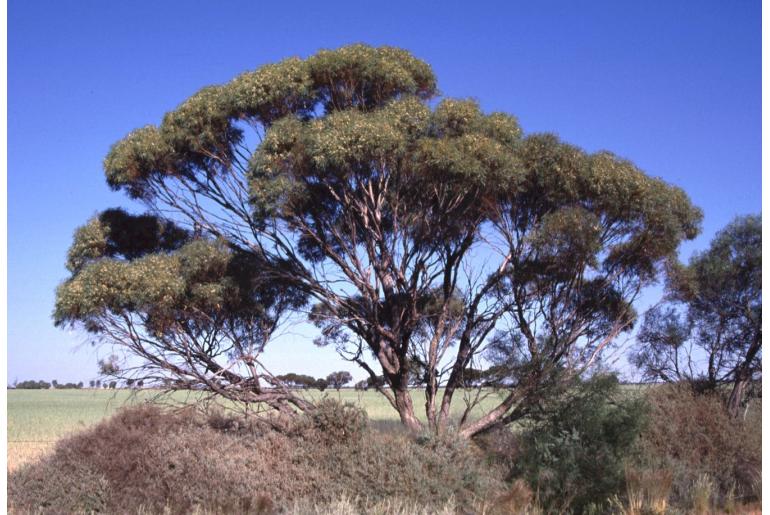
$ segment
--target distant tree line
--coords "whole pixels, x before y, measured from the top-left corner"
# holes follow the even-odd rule
[[[338,371],[330,374],[325,378],[315,378],[306,374],[290,373],[277,376],[275,377],[290,388],[305,389],[309,389],[313,388],[322,391],[329,387],[339,390],[353,380],[352,375],[346,371]]]
[[[48,389],[52,388],[57,389],[79,389],[84,387],[83,382],[73,383],[72,382],[61,384],[56,380],[52,380],[50,383],[43,380],[34,381],[36,380],[24,380],[26,381],[16,382],[11,387],[15,389]]]
[[[8,388],[15,389],[80,389],[84,388],[84,382],[81,381],[77,383],[70,382],[66,383],[60,383],[55,379],[50,382],[42,380],[35,381],[35,380],[16,381]],[[98,380],[89,380],[88,385],[89,388],[95,388],[114,389],[118,388],[118,381],[114,380],[110,381],[104,381]],[[144,388],[144,380],[137,380],[129,379],[125,381],[125,387],[130,388]]]
[[[464,388],[495,387],[501,387],[506,385],[506,368],[499,365],[495,365],[483,370],[470,367],[464,370],[462,376],[458,382],[459,385]],[[427,380],[426,367],[415,361],[413,368],[413,373],[410,383],[410,387],[425,387]],[[377,389],[382,387],[386,384],[384,376],[369,377],[356,383],[354,386],[355,390],[365,391],[369,389]]]
[[[297,373],[288,373],[275,377],[289,387],[297,389],[317,389],[321,391],[331,388],[338,390],[352,382],[353,378],[348,371],[336,371],[323,378],[315,378],[309,375]],[[485,370],[470,368],[465,371],[462,383],[465,387],[497,386],[501,384],[501,371],[496,366]],[[55,379],[50,382],[29,380],[17,382],[10,387],[17,389],[77,389],[85,387],[83,382],[61,384]],[[385,379],[381,375],[375,378],[369,377],[356,383],[353,387],[357,390],[377,389],[385,385]],[[114,380],[110,381],[95,379],[88,382],[90,388],[114,389],[118,387],[118,382]],[[144,388],[144,380],[126,379],[125,388]],[[415,373],[411,386],[418,387],[425,385],[420,379],[424,374]]]

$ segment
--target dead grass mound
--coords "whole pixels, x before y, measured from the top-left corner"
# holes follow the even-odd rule
[[[330,401],[312,416],[302,417],[276,431],[246,419],[217,414],[205,417],[191,413],[172,413],[150,406],[128,409],[87,431],[61,442],[51,456],[22,468],[8,476],[8,508],[14,512],[70,513],[81,512],[155,513],[160,512],[279,513],[299,503],[326,505],[345,498],[364,507],[396,497],[411,505],[444,506],[449,503],[466,512],[484,499],[491,499],[505,488],[499,471],[489,467],[482,454],[469,443],[424,438],[420,440],[369,430],[363,412]]]
[[[726,412],[723,399],[717,394],[695,394],[688,387],[673,385],[661,385],[652,389],[647,395],[650,408],[648,424],[639,441],[643,464],[652,469],[667,471],[673,475],[672,501],[679,505],[693,504],[693,492],[707,486],[710,502],[718,506],[726,506],[735,501],[745,503],[757,500],[760,494],[761,480],[761,416],[760,399],[756,399],[746,418],[732,419]]]

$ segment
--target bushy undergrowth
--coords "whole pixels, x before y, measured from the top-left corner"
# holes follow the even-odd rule
[[[610,498],[624,489],[624,465],[643,426],[644,406],[640,399],[630,397],[622,391],[616,377],[601,375],[576,384],[568,393],[544,406],[542,415],[534,418],[519,437],[517,453],[512,462],[512,475],[525,478],[537,494],[538,502],[546,511],[555,513],[597,511],[604,511]]]
[[[638,445],[637,466],[660,471],[668,471],[672,477],[670,499],[676,506],[687,506],[693,509],[703,502],[702,497],[709,496],[711,505],[723,510],[735,503],[748,503],[759,499],[761,483],[761,411],[756,400],[746,419],[733,419],[727,413],[723,399],[717,394],[697,394],[685,386],[661,385],[650,389],[646,396],[649,404],[649,418],[646,430],[642,434]]]
[[[60,442],[53,454],[10,475],[8,491],[10,511],[56,513],[85,512],[155,513],[162,512],[274,513],[289,510],[298,503],[320,506],[346,499],[360,508],[380,505],[397,497],[400,506],[453,506],[466,511],[488,499],[494,499],[505,487],[499,470],[489,467],[482,453],[471,444],[456,441],[414,440],[402,435],[382,433],[368,429],[364,415],[356,408],[325,401],[315,414],[287,423],[280,432],[244,419],[220,414],[206,418],[190,413],[171,413],[149,406],[127,409],[93,429]]]
[[[596,376],[551,399],[521,427],[492,431],[472,443],[449,435],[412,437],[402,431],[372,429],[361,409],[334,401],[322,401],[314,413],[291,419],[259,419],[220,413],[171,412],[150,406],[127,409],[90,430],[60,442],[54,453],[9,475],[9,506],[13,512],[69,513],[73,512],[166,513],[340,513],[344,514],[471,513],[501,514],[516,513],[670,513],[743,512],[741,506],[757,506],[761,481],[761,409],[751,409],[747,421],[729,419],[721,399],[670,386],[655,386],[641,394],[622,390],[613,377]]]
[[[761,409],[756,399],[746,419],[731,419],[725,408],[724,399],[716,394],[695,393],[692,388],[670,385],[652,386],[641,393],[623,391],[612,376],[597,376],[574,387],[543,405],[542,413],[525,422],[520,430],[501,429],[478,440],[497,465],[510,471],[509,480],[526,480],[531,496],[519,483],[509,497],[520,513],[525,505],[547,513],[619,513],[639,515],[646,513],[744,513],[756,506],[760,498],[761,476]]]

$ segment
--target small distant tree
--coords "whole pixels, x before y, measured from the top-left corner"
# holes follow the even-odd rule
[[[62,389],[77,389],[81,387],[82,383],[81,384],[77,384],[72,382],[67,382],[69,383],[59,384],[55,388]]]
[[[386,381],[384,376],[377,376],[373,376],[367,377],[366,382],[369,388],[380,389],[386,385]]]
[[[480,369],[469,367],[463,371],[461,382],[462,386],[466,388],[470,388],[482,385],[486,376],[484,371]]]
[[[59,388],[59,384],[57,380],[55,379],[51,381],[52,388],[53,387],[55,389]]]
[[[316,386],[316,379],[309,375],[294,373],[290,373],[282,375],[276,377],[290,388],[295,388],[304,389],[311,388]]]
[[[128,378],[127,380],[126,378],[126,385],[128,388],[132,388],[135,382],[136,381],[132,378]]]
[[[89,382],[89,386],[90,388],[94,388],[96,383],[95,380],[90,380]]]
[[[328,382],[326,379],[322,378],[318,378],[315,382],[315,387],[319,390],[323,392],[328,386]]]
[[[113,381],[115,380],[111,381],[110,381],[109,385],[109,389],[115,389],[117,386],[117,381]]]
[[[140,380],[137,381],[137,386],[139,389],[143,388],[144,384],[144,381],[140,379]]]
[[[100,359],[98,362],[98,369],[100,374],[104,376],[114,376],[120,373],[119,359],[117,355],[111,355],[104,359]]]
[[[723,385],[731,385],[731,393],[726,407],[736,417],[745,401],[747,389],[761,380],[762,314],[761,287],[761,217],[756,215],[737,218],[717,234],[707,250],[694,255],[687,265],[676,262],[669,265],[665,301],[647,313],[637,338],[638,344],[633,360],[647,378],[672,382],[687,381],[698,390],[714,390]]]
[[[101,388],[101,380],[95,380],[95,387],[97,388]]]
[[[369,388],[369,384],[367,380],[366,379],[364,380],[359,381],[354,385],[354,389],[358,391],[367,391]]]
[[[299,374],[298,380],[301,387],[306,389],[311,388],[315,388],[317,385],[317,379],[309,375],[303,374]]]
[[[327,376],[326,380],[329,386],[334,388],[338,391],[345,385],[352,381],[353,377],[349,372],[345,371],[339,371],[331,373]]]

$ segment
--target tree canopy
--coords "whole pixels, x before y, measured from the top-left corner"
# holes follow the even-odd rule
[[[351,382],[353,379],[352,375],[346,371],[338,371],[332,373],[327,376],[326,381],[328,385],[334,388],[339,391],[342,387]]]
[[[252,401],[272,399],[279,410],[290,404],[306,410],[256,359],[283,316],[308,312],[321,333],[316,343],[333,346],[347,359],[359,364],[375,382],[409,428],[420,429],[408,388],[417,373],[425,387],[425,408],[429,427],[440,430],[450,425],[449,410],[456,389],[466,384],[465,369],[482,367],[492,346],[504,391],[498,406],[473,422],[463,415],[460,433],[469,436],[523,416],[547,382],[567,380],[595,361],[618,334],[631,328],[636,317],[631,304],[642,287],[654,281],[662,263],[673,255],[681,241],[697,235],[701,215],[682,190],[644,173],[629,161],[607,152],[588,153],[549,134],[524,134],[515,117],[505,113],[485,113],[474,100],[441,98],[430,66],[400,48],[354,45],[260,67],[223,85],[204,88],[164,117],[161,124],[136,130],[114,145],[103,162],[108,184],[145,204],[151,213],[137,217],[111,210],[79,230],[68,259],[72,276],[58,289],[55,319],[61,324],[79,323],[142,358],[141,370],[183,378],[185,384]],[[121,237],[116,225],[126,224],[142,235],[139,239]]]
[[[693,256],[687,265],[675,261],[669,266],[666,301],[647,314],[639,334],[640,345],[634,357],[636,363],[649,378],[667,381],[689,381],[700,389],[712,389],[725,384],[733,384],[733,391],[729,401],[729,410],[736,415],[750,382],[759,380],[761,372],[761,216],[753,215],[737,218],[715,236],[708,249]]]

